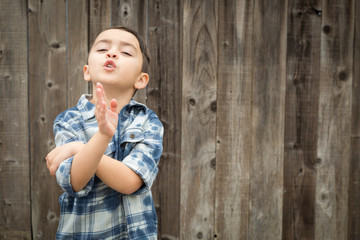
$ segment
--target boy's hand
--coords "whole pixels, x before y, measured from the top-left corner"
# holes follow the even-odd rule
[[[58,147],[57,147],[47,154],[46,158],[47,168],[52,176],[55,176],[55,173],[61,163],[62,162],[67,159],[75,155],[84,145],[83,143],[79,142],[71,142]]]
[[[104,89],[101,83],[97,83],[97,87],[96,92],[97,96],[96,103],[95,115],[98,123],[99,131],[101,134],[109,138],[112,138],[115,133],[117,127],[118,121],[117,105],[118,105],[117,101],[114,99],[111,100],[110,105],[110,110],[106,105],[106,98]]]

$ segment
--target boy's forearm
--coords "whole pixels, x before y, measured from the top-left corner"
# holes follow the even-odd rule
[[[133,171],[123,163],[105,155],[104,155],[101,160],[96,171],[96,175],[107,185],[113,189],[124,194],[131,194],[140,188],[143,184],[143,180]]]
[[[92,178],[107,147],[111,139],[111,138],[102,135],[98,130],[86,145],[75,155],[72,163],[70,175],[71,183],[72,187],[75,192],[80,191],[88,182]]]

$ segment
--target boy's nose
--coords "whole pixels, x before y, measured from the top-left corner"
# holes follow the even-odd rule
[[[118,55],[114,53],[107,53],[107,57],[117,59]]]

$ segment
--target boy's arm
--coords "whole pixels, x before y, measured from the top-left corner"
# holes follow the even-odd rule
[[[113,189],[124,194],[131,194],[137,190],[143,185],[143,181],[140,176],[133,171],[127,166],[123,163],[112,158],[104,155],[100,162],[96,171],[96,175],[107,185]]]
[[[62,162],[67,159],[73,156],[81,150],[81,148],[85,145],[81,142],[72,142],[65,144],[55,148],[50,152],[48,154],[46,157],[47,168],[52,176],[55,176],[55,173],[61,163]]]
[[[105,151],[115,132],[118,123],[117,104],[116,100],[112,100],[110,104],[110,110],[106,106],[104,89],[100,83],[98,83],[96,92],[97,96],[95,114],[98,124],[99,129],[90,140],[74,157],[71,168],[70,177],[72,187],[75,192],[80,191],[88,182],[93,176]]]
[[[162,149],[163,127],[159,119],[154,114],[144,123],[142,131],[143,140],[135,144],[135,145],[129,154],[120,162],[114,159],[107,157],[103,157],[98,166],[96,174],[102,181],[110,187],[119,192],[127,194],[131,194],[135,192],[139,194],[149,190],[156,177],[158,170],[158,165],[160,157],[162,153]]]
[[[126,194],[130,194],[134,192],[142,186],[143,180],[135,173],[123,163],[105,155],[103,155],[99,164],[96,171],[96,175],[109,186],[115,190],[122,193]],[[57,147],[50,152],[46,157],[47,163],[47,167],[50,173],[50,174],[54,176],[56,171],[61,163],[62,162],[78,153],[86,145],[80,142],[71,142],[64,145]]]

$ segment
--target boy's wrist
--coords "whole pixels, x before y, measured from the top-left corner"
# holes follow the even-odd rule
[[[113,135],[110,136],[106,134],[102,133],[99,131],[98,132],[98,138],[100,138],[100,140],[105,142],[109,143],[113,137]]]
[[[73,142],[72,148],[72,152],[74,156],[76,154],[84,147],[84,143],[80,142]]]

